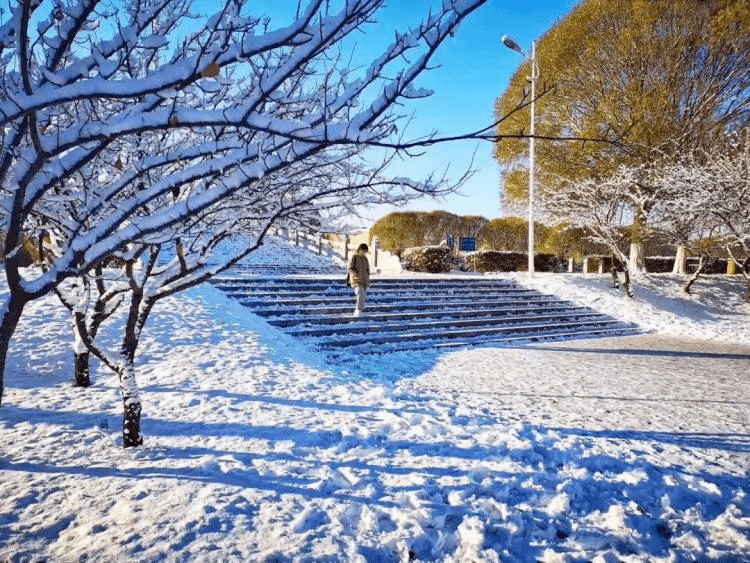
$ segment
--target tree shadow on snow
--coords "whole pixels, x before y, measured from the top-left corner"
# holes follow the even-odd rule
[[[630,441],[636,441],[669,444],[684,448],[707,449],[720,450],[730,452],[750,452],[750,434],[728,434],[688,432],[684,433],[655,431],[627,430],[594,430],[582,428],[550,428],[554,431],[564,435]]]
[[[287,426],[145,419],[146,448],[113,456],[110,465],[92,464],[85,459],[74,465],[65,457],[61,463],[3,460],[1,470],[35,474],[70,475],[88,478],[157,479],[227,485],[239,494],[250,489],[264,493],[267,500],[292,495],[316,506],[335,501],[343,506],[366,507],[375,514],[379,528],[358,546],[361,554],[386,561],[395,560],[391,552],[377,541],[397,530],[406,506],[413,506],[422,525],[403,538],[416,559],[436,562],[456,553],[460,540],[459,527],[471,517],[484,523],[480,547],[528,561],[538,560],[548,548],[568,556],[570,561],[586,561],[597,555],[622,558],[626,556],[691,558],[695,551],[675,544],[676,539],[690,533],[700,545],[698,553],[717,548],[717,561],[729,561],[738,554],[712,536],[706,525],[725,512],[746,485],[745,477],[659,462],[637,453],[629,442],[669,443],[680,447],[748,452],[748,436],[634,431],[596,431],[574,428],[552,428],[528,424],[498,430],[496,442],[458,445],[453,440],[462,428],[454,428],[452,434],[405,439],[384,433],[367,437],[345,436],[341,431]],[[102,414],[20,408],[9,421],[64,424],[73,429],[101,426]],[[202,445],[206,439],[230,436],[266,441],[268,446],[243,452]],[[310,521],[305,530],[308,545],[336,528],[326,518]],[[163,447],[158,445],[165,436],[194,436],[196,445]],[[630,448],[623,454],[597,446],[600,440],[613,441]],[[10,537],[12,522],[0,523],[0,540]],[[252,514],[255,509],[229,504],[225,510]],[[738,508],[746,518],[750,505],[746,499]],[[477,422],[466,419],[466,433]],[[35,494],[20,502],[37,503]],[[69,516],[62,513],[53,517],[62,521]]]

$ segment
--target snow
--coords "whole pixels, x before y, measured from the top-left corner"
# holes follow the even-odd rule
[[[273,328],[208,284],[160,302],[147,325],[137,360],[137,375],[142,391],[144,448],[121,448],[121,402],[117,378],[96,363],[92,365],[93,387],[83,390],[72,387],[72,333],[67,315],[53,297],[30,303],[10,349],[0,422],[0,561],[482,561],[607,562],[750,561],[750,412],[748,303],[741,300],[744,280],[725,276],[701,277],[690,297],[680,292],[681,275],[654,275],[636,280],[634,301],[608,286],[608,275],[536,274],[532,285],[643,326],[640,336],[384,355],[329,357]],[[322,258],[287,248],[283,256],[297,264],[320,264]],[[280,251],[268,243],[257,254]],[[102,336],[116,340],[105,325]]]

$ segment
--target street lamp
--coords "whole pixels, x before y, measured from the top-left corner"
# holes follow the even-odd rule
[[[534,220],[533,216],[534,198],[535,143],[535,86],[539,71],[535,58],[535,41],[532,41],[530,56],[512,39],[506,35],[502,35],[501,41],[506,47],[519,53],[531,62],[531,97],[530,120],[529,161],[528,214],[528,275],[530,280],[533,276],[534,268]]]

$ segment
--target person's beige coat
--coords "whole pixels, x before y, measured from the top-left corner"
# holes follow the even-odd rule
[[[370,275],[369,262],[366,256],[359,253],[355,253],[350,260],[348,270],[348,282],[351,288],[359,286],[366,288],[369,288],[369,279]]]

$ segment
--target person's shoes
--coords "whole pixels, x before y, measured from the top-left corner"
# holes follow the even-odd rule
[[[356,308],[353,314],[354,319],[355,318],[360,317],[362,311]]]

